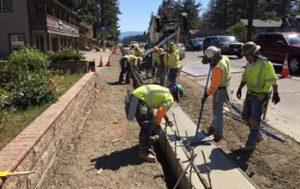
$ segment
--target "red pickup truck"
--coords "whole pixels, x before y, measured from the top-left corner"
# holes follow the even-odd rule
[[[270,60],[277,63],[283,63],[286,55],[288,52],[288,57],[289,63],[288,61],[289,71],[292,73],[299,73],[300,71],[300,33],[294,32],[269,32],[271,33],[266,33],[258,35],[255,41],[255,43],[261,46],[261,47],[260,51],[262,55],[266,57]]]

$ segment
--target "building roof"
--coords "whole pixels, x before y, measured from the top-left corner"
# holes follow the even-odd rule
[[[282,23],[281,21],[271,20],[265,20],[253,19],[253,26],[257,28],[268,28],[268,27],[272,28],[276,27],[280,28],[280,27]],[[246,25],[248,25],[248,19],[241,19],[240,21]]]

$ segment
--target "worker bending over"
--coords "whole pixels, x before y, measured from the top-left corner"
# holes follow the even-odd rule
[[[214,46],[209,46],[204,52],[204,56],[202,62],[205,64],[209,63],[212,68],[212,72],[211,83],[209,87],[202,100],[203,104],[208,96],[213,95],[213,121],[212,126],[208,128],[208,135],[214,134],[214,141],[217,142],[223,138],[224,122],[223,108],[225,100],[227,99],[228,93],[227,88],[229,84],[231,77],[231,69],[230,62],[227,56],[222,55],[220,49]]]
[[[151,84],[147,85],[144,85],[134,90],[131,97],[130,102],[130,110],[134,106],[135,117],[140,127],[139,140],[139,152],[138,156],[142,159],[149,162],[156,162],[155,152],[151,149],[153,143],[157,141],[162,130],[160,125],[163,117],[164,118],[167,126],[172,126],[172,122],[170,122],[168,118],[166,113],[171,107],[175,101],[179,101],[179,99],[183,94],[183,89],[181,85],[171,84],[168,88],[158,85]],[[156,115],[154,115],[153,109],[157,109]]]
[[[120,83],[121,84],[124,80],[124,75],[126,72],[126,76],[125,83],[128,84],[130,83],[131,71],[131,66],[135,65],[137,61],[137,57],[133,55],[126,55],[122,57],[120,61],[121,73],[120,71],[118,83]]]

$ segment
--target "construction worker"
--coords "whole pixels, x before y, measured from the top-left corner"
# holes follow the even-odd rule
[[[138,45],[135,45],[134,48],[134,55],[137,57],[143,57],[143,50],[142,52],[141,47],[140,49]]]
[[[223,109],[224,103],[227,98],[227,88],[229,84],[231,77],[231,69],[230,62],[227,56],[222,55],[220,49],[214,46],[209,46],[204,52],[204,56],[202,62],[205,64],[209,63],[212,68],[212,72],[211,83],[209,87],[202,100],[203,104],[208,96],[213,95],[213,120],[212,127],[209,127],[207,134],[209,135],[214,134],[214,141],[216,142],[220,141],[223,137],[224,120],[223,115]]]
[[[167,53],[162,49],[164,48],[159,48],[158,53],[159,56],[158,61],[159,77],[159,82],[161,86],[165,86],[165,79],[167,75],[168,71],[167,57]]]
[[[152,75],[153,79],[155,79],[157,75],[156,74],[155,75],[156,71],[158,71],[159,58],[159,54],[158,52],[159,48],[156,46],[155,45],[152,49]]]
[[[169,74],[168,77],[169,82],[171,82],[176,83],[176,79],[179,71],[181,67],[179,56],[179,51],[174,42],[170,42],[169,45],[169,50],[167,59],[168,59]]]
[[[124,79],[124,75],[126,72],[126,78],[125,83],[128,84],[130,83],[131,71],[131,67],[129,66],[135,65],[135,64],[137,61],[137,57],[133,55],[126,55],[122,57],[120,61],[121,71],[119,75],[119,79],[118,82],[120,85],[123,81]]]
[[[173,104],[174,100],[179,102],[179,98],[183,95],[183,90],[182,86],[173,83],[168,88],[157,85],[151,84],[142,86],[134,90],[132,97],[137,98],[138,100],[135,117],[140,126],[139,143],[139,152],[138,156],[142,159],[149,162],[155,162],[156,160],[155,154],[151,148],[152,144],[157,141],[162,130],[160,125],[163,117],[164,118],[167,126],[172,126],[172,122],[170,122],[166,114]],[[155,116],[154,115],[153,109],[157,109],[157,112]]]
[[[248,42],[243,45],[242,54],[248,62],[244,71],[241,82],[236,94],[238,99],[241,99],[242,95],[242,88],[247,84],[247,92],[242,113],[242,117],[248,124],[250,129],[250,133],[247,140],[246,145],[238,149],[238,151],[253,151],[258,141],[262,139],[262,135],[259,131],[262,113],[263,106],[268,99],[268,95],[272,85],[273,91],[272,103],[277,104],[280,100],[278,93],[278,89],[277,80],[273,66],[271,62],[266,58],[260,55],[259,51],[260,47],[253,42]]]

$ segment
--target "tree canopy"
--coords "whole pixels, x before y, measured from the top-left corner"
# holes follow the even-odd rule
[[[119,28],[118,22],[119,20],[118,15],[121,14],[119,7],[119,3],[118,0],[58,0],[63,4],[69,8],[73,11],[78,14],[82,21],[90,22],[94,27],[94,32],[96,33],[96,37],[101,40],[102,44],[106,40],[114,41],[118,41],[119,33],[120,33]]]

